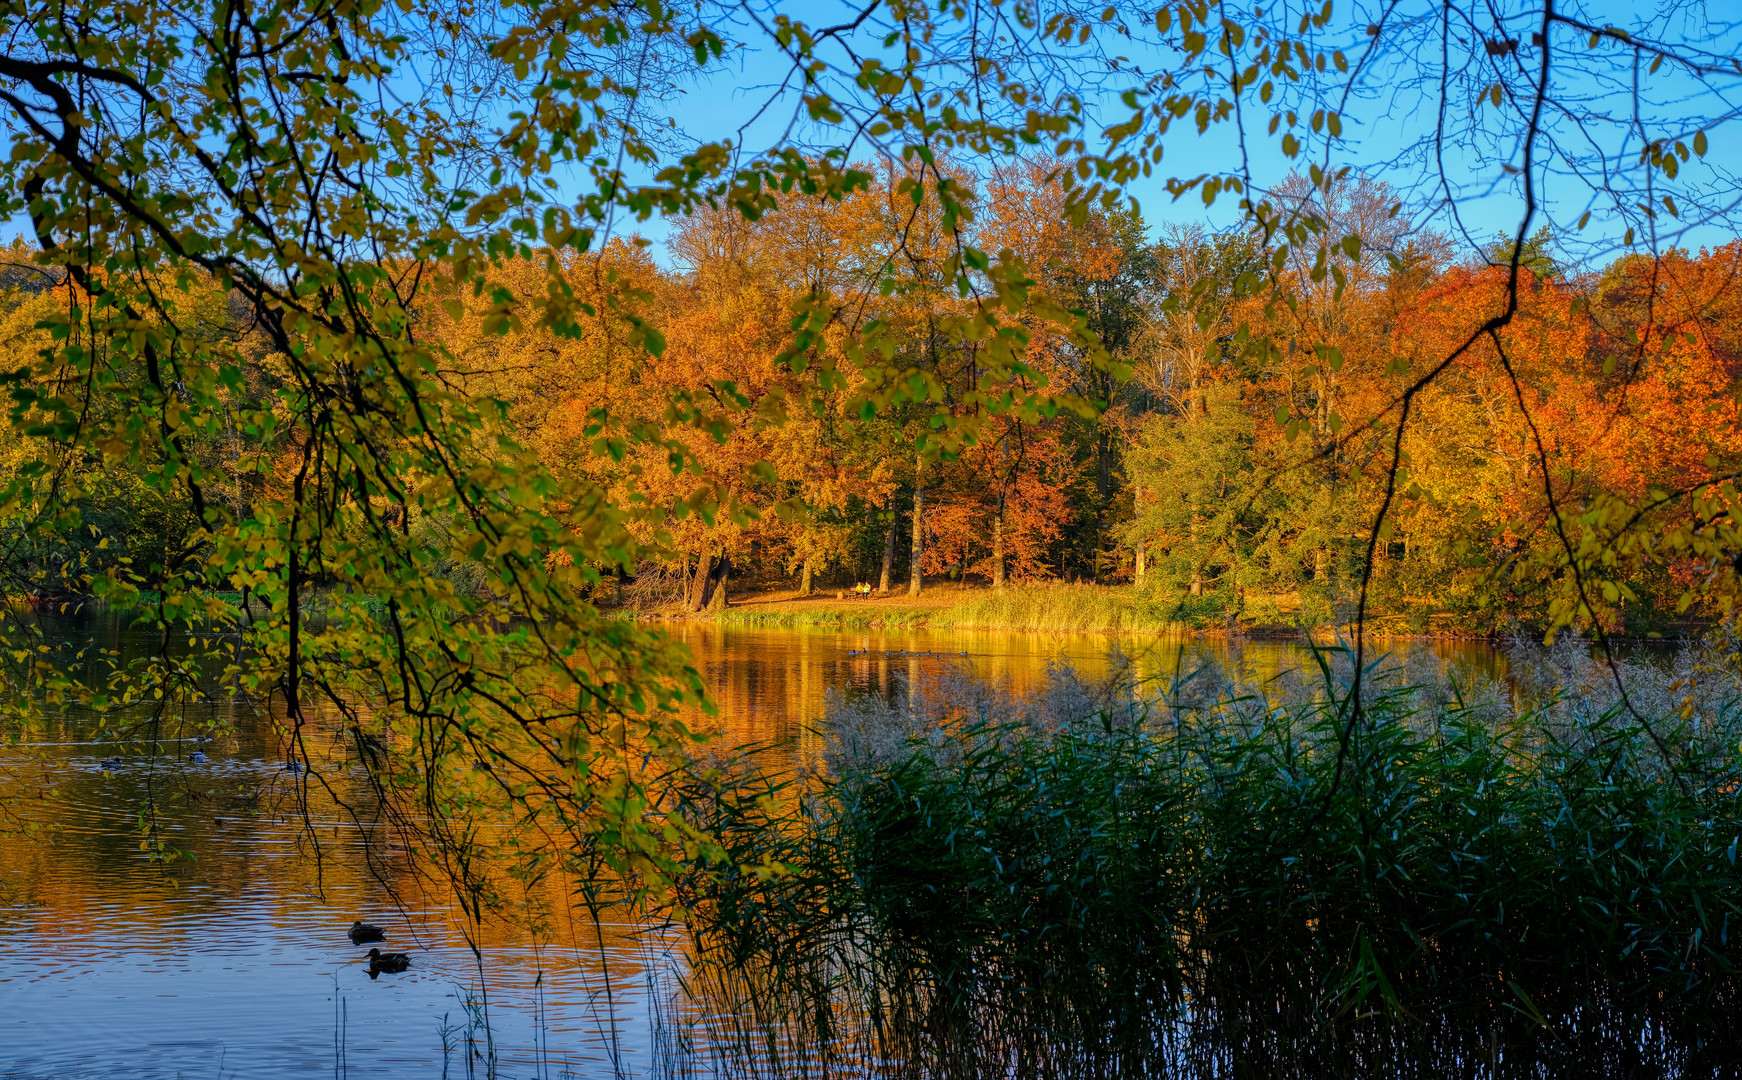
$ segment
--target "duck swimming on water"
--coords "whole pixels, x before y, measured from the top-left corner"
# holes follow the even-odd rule
[[[347,932],[354,946],[365,942],[384,941],[385,935],[384,930],[378,926],[363,923],[359,920],[354,922],[352,927]]]
[[[205,763],[208,759],[207,755],[203,752],[199,751],[194,751],[188,755],[187,760],[194,764]]]
[[[407,954],[399,953],[381,953],[377,948],[371,948],[368,953],[369,965],[369,972],[372,978],[381,972],[394,973],[404,972],[410,965],[410,958]]]

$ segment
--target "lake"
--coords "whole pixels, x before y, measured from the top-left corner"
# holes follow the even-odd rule
[[[193,744],[167,743],[156,762],[133,756],[106,767],[116,747],[93,739],[90,719],[72,713],[34,744],[0,749],[0,794],[21,797],[17,817],[0,826],[0,1078],[186,1077],[249,1078],[332,1070],[334,1076],[423,1078],[439,1076],[598,1077],[659,1075],[672,1032],[665,1020],[676,981],[673,932],[570,918],[559,884],[529,902],[551,913],[540,925],[495,918],[473,923],[455,897],[379,858],[355,825],[317,809],[311,834],[288,798],[293,782],[273,733],[243,721],[235,734],[198,748],[208,760],[189,762]],[[727,741],[774,744],[776,755],[810,756],[829,690],[881,691],[930,665],[959,664],[1022,687],[1058,661],[1091,670],[1106,664],[1108,638],[985,632],[779,631],[678,623],[670,631],[690,647],[721,710],[716,722]],[[1155,676],[1211,658],[1242,663],[1261,676],[1304,661],[1294,644],[1142,639],[1117,643]],[[344,931],[357,918],[386,927],[389,948],[413,954],[411,970],[374,979]],[[1501,661],[1486,644],[1416,645],[1469,672],[1496,673]],[[157,829],[182,858],[156,862],[141,847],[140,808],[149,792],[162,807]],[[100,631],[123,645],[128,634],[108,625]]]

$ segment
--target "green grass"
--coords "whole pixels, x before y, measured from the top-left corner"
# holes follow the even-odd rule
[[[767,627],[826,627],[846,629],[919,628],[1032,632],[1172,635],[1187,632],[1298,633],[1328,630],[1339,617],[1314,596],[1303,610],[1300,594],[1249,594],[1231,620],[1231,601],[1225,590],[1198,596],[1156,588],[1083,584],[1045,583],[962,591],[950,602],[916,605],[892,599],[870,603],[859,600],[831,601],[824,598],[736,607],[703,616],[727,624]],[[1494,625],[1451,613],[1434,615],[1419,604],[1409,612],[1370,611],[1367,626],[1369,638],[1396,639],[1426,636],[1463,638],[1493,636]]]
[[[983,592],[940,614],[933,625],[969,629],[998,629],[1074,633],[1144,633],[1167,634],[1219,625],[1224,621],[1224,608],[1218,597],[1185,597],[1162,600],[1133,588],[1075,584],[1055,584],[1011,587]]]

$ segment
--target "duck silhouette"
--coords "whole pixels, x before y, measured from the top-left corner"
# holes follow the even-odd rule
[[[204,763],[209,759],[204,752],[198,751],[194,751],[187,756],[188,761],[195,764]]]
[[[368,953],[370,978],[374,978],[380,973],[398,973],[406,971],[410,965],[410,957],[402,953],[381,953],[377,948],[371,948]]]
[[[352,926],[347,932],[353,944],[358,945],[366,942],[385,941],[385,935],[384,930],[378,926],[363,923],[359,920],[354,922]]]
[[[105,770],[110,770],[118,768],[122,765],[122,760],[118,757],[105,758],[100,763],[100,767]]]

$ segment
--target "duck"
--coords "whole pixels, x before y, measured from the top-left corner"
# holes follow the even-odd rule
[[[100,768],[107,770],[119,768],[123,763],[121,758],[117,757],[112,757],[101,760],[100,764]]]
[[[204,763],[209,759],[204,752],[198,751],[194,751],[187,756],[188,761],[195,764]]]
[[[294,774],[299,774],[306,768],[300,762],[293,760],[285,762],[285,771]]]
[[[377,948],[371,948],[368,955],[371,976],[381,972],[394,973],[404,972],[410,965],[410,958],[407,954],[399,953],[381,953]]]
[[[355,946],[364,942],[385,941],[385,932],[381,927],[370,924],[366,924],[357,919],[348,931],[348,935]]]

